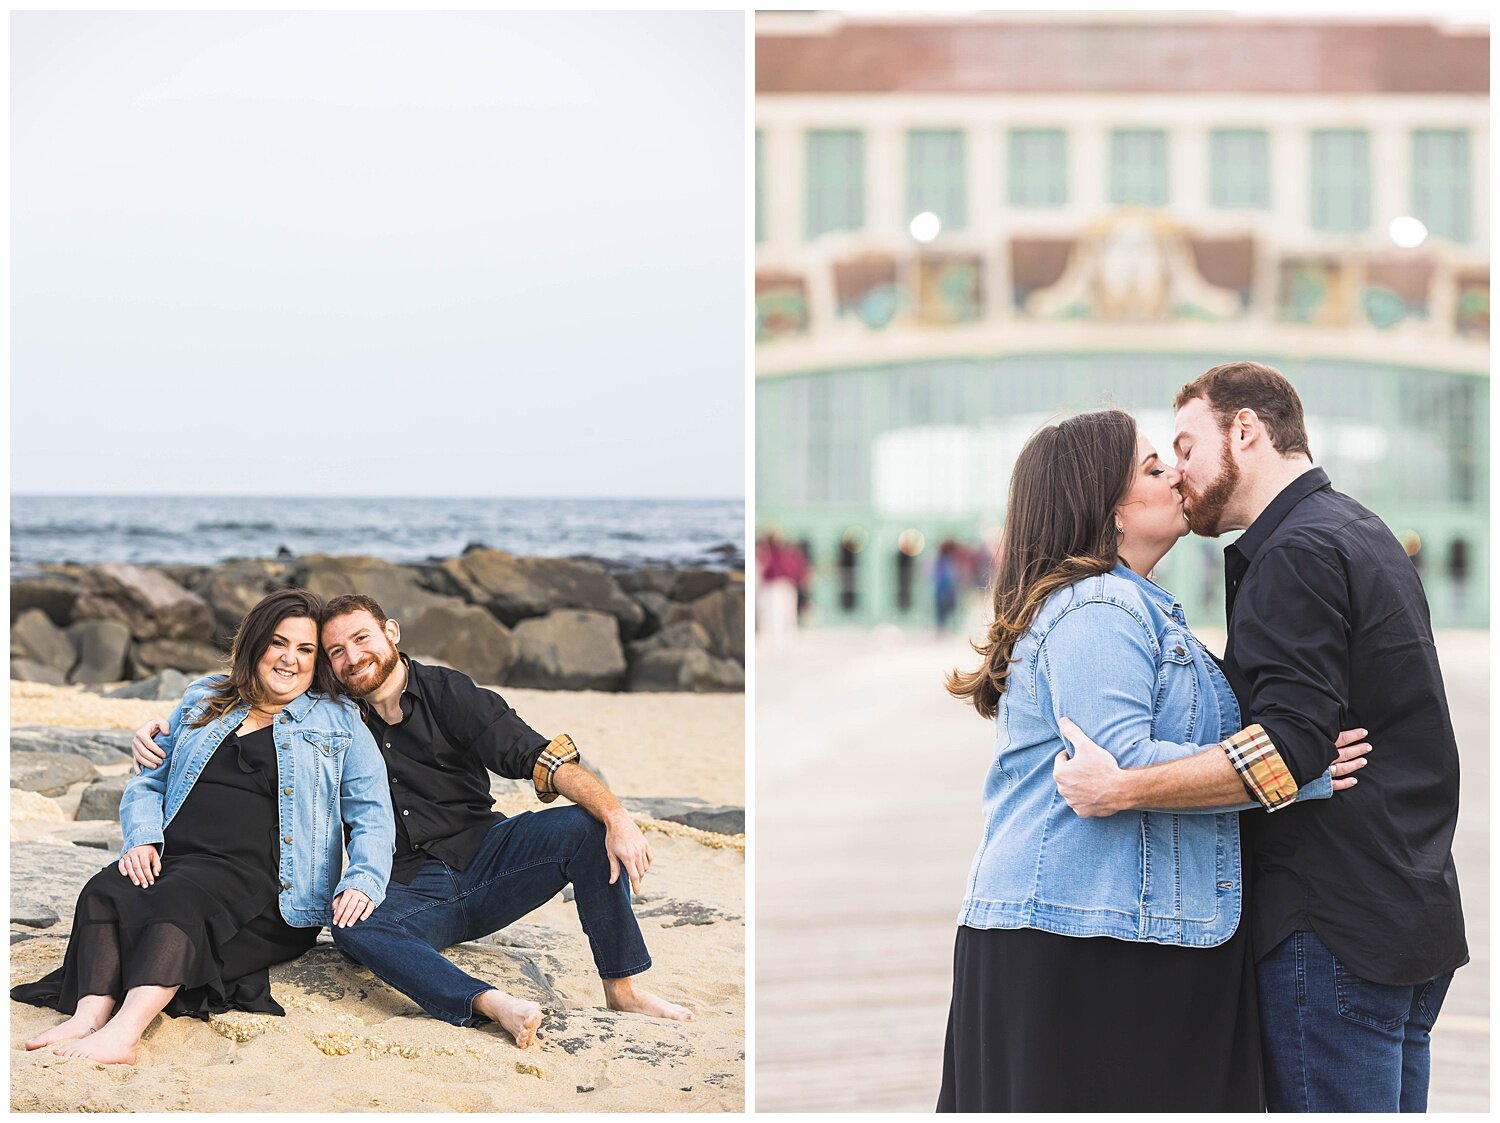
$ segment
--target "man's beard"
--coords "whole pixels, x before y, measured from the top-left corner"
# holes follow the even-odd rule
[[[1219,476],[1200,495],[1180,485],[1179,489],[1186,499],[1185,510],[1189,529],[1200,536],[1214,538],[1220,535],[1224,512],[1240,481],[1240,472],[1230,452],[1230,437],[1225,433],[1221,455],[1221,468]]]
[[[366,697],[384,685],[394,671],[400,659],[399,653],[392,645],[389,649],[389,656],[378,660],[373,673],[367,680],[361,680],[361,684],[357,686],[348,680],[341,680],[346,688],[357,697]],[[355,677],[351,672],[350,679]]]

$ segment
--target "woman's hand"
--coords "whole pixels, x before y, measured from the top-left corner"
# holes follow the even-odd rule
[[[376,907],[373,901],[361,891],[351,888],[339,893],[333,900],[333,927],[349,927],[369,917]]]
[[[1360,728],[1340,732],[1336,741],[1336,747],[1339,751],[1335,761],[1330,767],[1333,791],[1339,791],[1354,786],[1359,781],[1351,774],[1367,765],[1365,757],[1371,750],[1372,746],[1363,740],[1368,734],[1368,730]]]
[[[166,759],[166,753],[162,748],[156,745],[152,738],[156,734],[166,734],[170,731],[167,721],[163,719],[153,719],[134,733],[131,745],[132,754],[134,762],[133,773],[139,774],[142,768],[156,768]]]
[[[153,844],[145,844],[132,848],[123,855],[118,864],[121,873],[132,881],[137,887],[147,887],[153,884],[161,869],[160,855]]]

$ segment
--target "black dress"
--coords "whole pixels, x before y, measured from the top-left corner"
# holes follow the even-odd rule
[[[298,957],[315,943],[320,927],[292,927],[280,916],[276,749],[270,727],[240,737],[232,733],[215,751],[164,833],[165,843],[160,873],[151,886],[138,888],[112,863],[91,878],[80,895],[63,967],[37,982],[12,988],[12,999],[72,1014],[82,995],[109,995],[121,1000],[127,990],[143,985],[181,986],[164,1012],[172,1016],[206,1017],[230,1009],[282,1015],[285,1011],[270,995],[268,966]]]
[[[983,930],[959,927],[955,953],[954,982],[938,1111],[1196,1111],[1201,1112],[1264,1111],[1257,996],[1248,932],[1243,924],[1230,940],[1216,948],[1194,948],[1093,937],[1070,937],[1032,929]]]

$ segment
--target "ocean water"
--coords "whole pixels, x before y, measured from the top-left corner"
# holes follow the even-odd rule
[[[744,566],[743,500],[177,497],[149,496],[15,496],[11,498],[11,566],[55,563],[212,564],[232,558],[271,557],[284,549],[296,555],[316,553],[371,556],[406,563],[457,555],[473,542],[523,555],[590,558],[633,565],[664,564],[721,568]]]

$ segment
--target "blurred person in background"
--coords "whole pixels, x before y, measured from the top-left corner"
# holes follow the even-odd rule
[[[798,626],[803,590],[808,577],[808,564],[800,549],[772,530],[763,534],[756,545],[756,561],[759,584],[757,595],[757,630],[764,638],[764,650],[774,651],[788,643]]]
[[[1238,816],[1230,806],[1193,814],[1149,811],[1103,818],[1083,818],[1064,802],[1052,773],[1081,724],[1127,768],[1195,756],[1207,745],[1239,739],[1242,723],[1234,692],[1209,653],[1189,631],[1179,603],[1148,578],[1156,564],[1187,531],[1177,471],[1164,463],[1127,413],[1109,410],[1076,416],[1040,430],[1025,444],[1013,474],[991,625],[978,670],[950,675],[948,690],[997,723],[996,757],[982,793],[986,823],[960,914],[939,1111],[1259,1111],[1264,1107],[1254,969],[1248,932],[1240,925],[1243,889]],[[1367,748],[1358,729],[1342,736],[1335,765],[1295,794],[1298,799],[1322,799],[1353,785]]]

